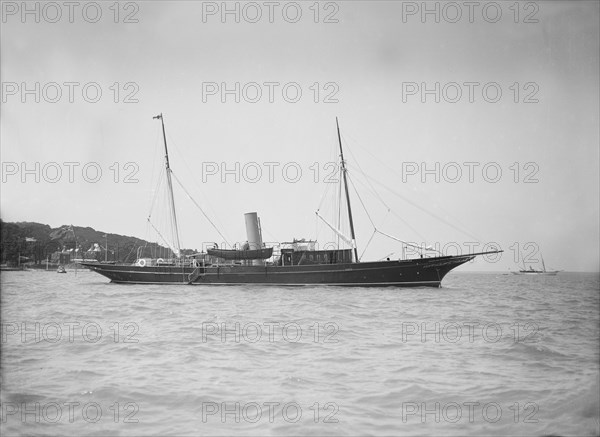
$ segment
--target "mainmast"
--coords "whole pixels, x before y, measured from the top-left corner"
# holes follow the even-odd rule
[[[337,116],[336,118],[337,132],[340,150],[341,167],[344,183],[347,205],[349,220],[350,229],[354,252],[355,258],[355,262],[359,262],[356,244],[356,241],[354,227],[352,214],[349,194],[349,190],[347,180],[347,172],[344,159],[341,138],[338,120]]]
[[[174,236],[173,234],[175,248],[177,251],[176,256],[180,258],[180,253],[181,251],[179,237],[177,220],[175,206],[172,184],[171,171],[170,167],[169,160],[166,136],[163,117],[162,113],[152,118],[161,120],[163,136],[165,151],[165,160],[168,189],[170,203],[171,215],[172,220],[174,229]]]

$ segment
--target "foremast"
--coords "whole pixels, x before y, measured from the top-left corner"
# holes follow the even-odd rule
[[[162,113],[152,118],[155,119],[160,119],[161,121],[164,144],[165,152],[165,161],[168,190],[171,214],[171,218],[173,226],[173,240],[175,252],[176,257],[179,258],[181,253],[177,219],[173,191],[172,180],[168,152],[166,136],[164,123],[164,119]]]
[[[349,192],[347,177],[347,171],[344,158],[340,132],[338,119],[336,116],[336,123],[339,146],[340,150],[341,168],[344,183],[348,214],[351,237],[354,254],[355,262],[359,262],[353,220]]]

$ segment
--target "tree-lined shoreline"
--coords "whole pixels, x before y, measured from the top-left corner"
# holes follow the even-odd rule
[[[12,265],[25,264],[42,264],[48,262],[60,262],[61,253],[64,260],[67,256],[70,260],[79,259],[118,262],[134,262],[138,257],[169,257],[171,252],[167,247],[135,237],[105,232],[88,227],[65,225],[53,228],[46,224],[34,222],[5,222],[0,219],[0,257],[2,264]],[[185,253],[194,251],[186,250]]]

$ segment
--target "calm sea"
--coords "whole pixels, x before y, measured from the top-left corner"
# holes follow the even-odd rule
[[[486,274],[450,273],[441,289],[229,287],[116,285],[91,272],[70,270],[67,274],[39,271],[1,273],[2,356],[1,383],[2,435],[111,435],[599,435],[599,274],[561,273],[553,278]]]

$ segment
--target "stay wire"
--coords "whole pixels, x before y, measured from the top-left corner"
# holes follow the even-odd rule
[[[227,239],[221,232],[219,229],[204,211],[189,193],[177,177],[172,171],[171,174],[182,189],[188,197],[200,211],[213,228],[214,228],[229,247],[230,245]]]
[[[483,240],[460,227],[454,225],[432,212],[431,212],[405,197],[396,192],[385,185],[364,173],[365,178],[370,179],[379,184],[409,204],[445,224],[457,231],[479,242],[483,241]],[[361,146],[357,141],[353,141],[355,144],[367,153],[388,170],[395,175],[397,175],[397,171],[390,167],[367,149]],[[455,221],[459,221],[449,213],[443,209],[444,213],[449,216]],[[342,136],[347,144],[348,142],[343,134]],[[348,148],[350,154],[354,157],[350,148]],[[358,161],[354,158],[357,163]]]

